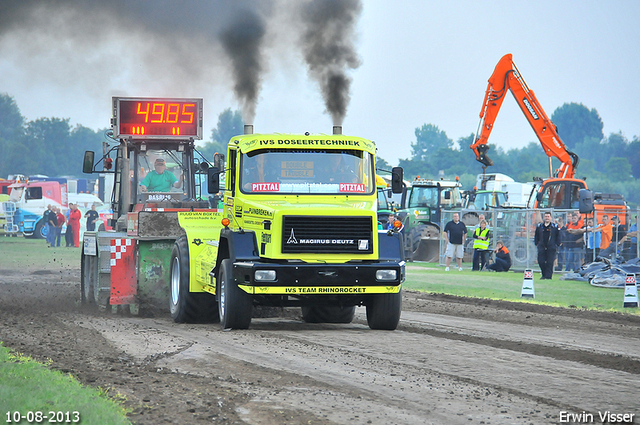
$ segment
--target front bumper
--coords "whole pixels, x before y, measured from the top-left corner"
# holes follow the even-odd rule
[[[405,266],[404,261],[398,262],[391,261],[346,263],[341,264],[279,263],[245,262],[236,261],[233,268],[233,277],[241,289],[252,295],[283,295],[296,296],[319,295],[345,296],[392,293],[398,293],[405,278]],[[256,281],[255,277],[258,270],[275,270],[276,278],[272,281]],[[376,279],[377,272],[383,270],[394,270],[396,277],[391,280],[382,280]]]

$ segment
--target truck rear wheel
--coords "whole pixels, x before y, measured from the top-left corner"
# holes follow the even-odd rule
[[[401,315],[402,297],[402,290],[395,294],[383,294],[372,297],[366,304],[366,309],[367,321],[370,328],[376,330],[396,330]]]
[[[189,291],[190,283],[190,263],[189,258],[188,245],[186,237],[181,237],[176,240],[172,251],[170,271],[170,309],[171,315],[175,322],[197,323],[198,322],[210,322],[217,321],[218,317],[218,311],[214,296],[207,293],[193,293]]]
[[[233,264],[231,259],[224,259],[221,264],[218,276],[219,310],[220,319],[223,329],[233,328],[234,329],[246,329],[250,326],[252,315],[252,300],[251,296],[238,287],[237,283],[233,279]]]
[[[98,257],[90,256],[84,254],[84,248],[83,246],[81,257],[81,301],[83,305],[86,305],[92,308],[97,308],[99,301],[98,265]]]
[[[339,306],[302,306],[302,319],[307,323],[351,323],[355,314],[355,306],[345,307],[343,308]]]

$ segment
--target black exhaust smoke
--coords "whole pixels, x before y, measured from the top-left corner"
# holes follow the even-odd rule
[[[361,0],[312,0],[303,5],[301,10],[302,22],[304,27],[301,42],[305,60],[307,64],[310,77],[319,83],[327,111],[332,117],[333,125],[342,125],[350,98],[350,88],[351,80],[347,75],[347,69],[357,69],[360,65],[360,60],[353,44],[356,23],[362,9]]]

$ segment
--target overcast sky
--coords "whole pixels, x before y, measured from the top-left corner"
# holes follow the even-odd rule
[[[570,1],[564,0],[529,2],[499,1],[460,1],[454,2],[365,0],[358,22],[355,46],[362,65],[347,74],[352,78],[351,99],[344,122],[344,133],[369,138],[377,143],[379,155],[391,163],[410,156],[415,128],[429,123],[436,125],[455,141],[476,131],[487,81],[499,59],[511,52],[515,63],[549,116],[563,103],[576,102],[597,110],[604,123],[605,136],[620,131],[630,140],[640,133],[640,22],[640,1]],[[199,61],[199,51],[194,51],[187,66],[195,72],[207,75],[207,83],[189,84],[189,72],[165,76],[161,65],[154,73],[140,64],[149,58],[136,51],[139,35],[113,30],[113,39],[103,38],[88,46],[65,42],[75,23],[64,17],[53,17],[39,28],[0,33],[0,91],[14,97],[23,115],[29,120],[45,117],[69,118],[71,123],[97,129],[109,126],[111,95],[203,97],[205,140],[217,122],[218,114],[226,108],[240,109],[229,77],[215,63]],[[332,124],[316,83],[309,78],[299,51],[273,48],[267,55],[254,123],[256,132],[303,133],[331,133]],[[489,142],[505,149],[521,147],[537,139],[511,95],[503,105]],[[286,22],[273,33],[286,40]],[[229,61],[220,52],[218,61]]]

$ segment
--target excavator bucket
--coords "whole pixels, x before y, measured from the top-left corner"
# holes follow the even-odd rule
[[[490,148],[488,145],[481,145],[477,147],[477,160],[485,166],[493,166],[493,161],[488,157],[487,153]]]

